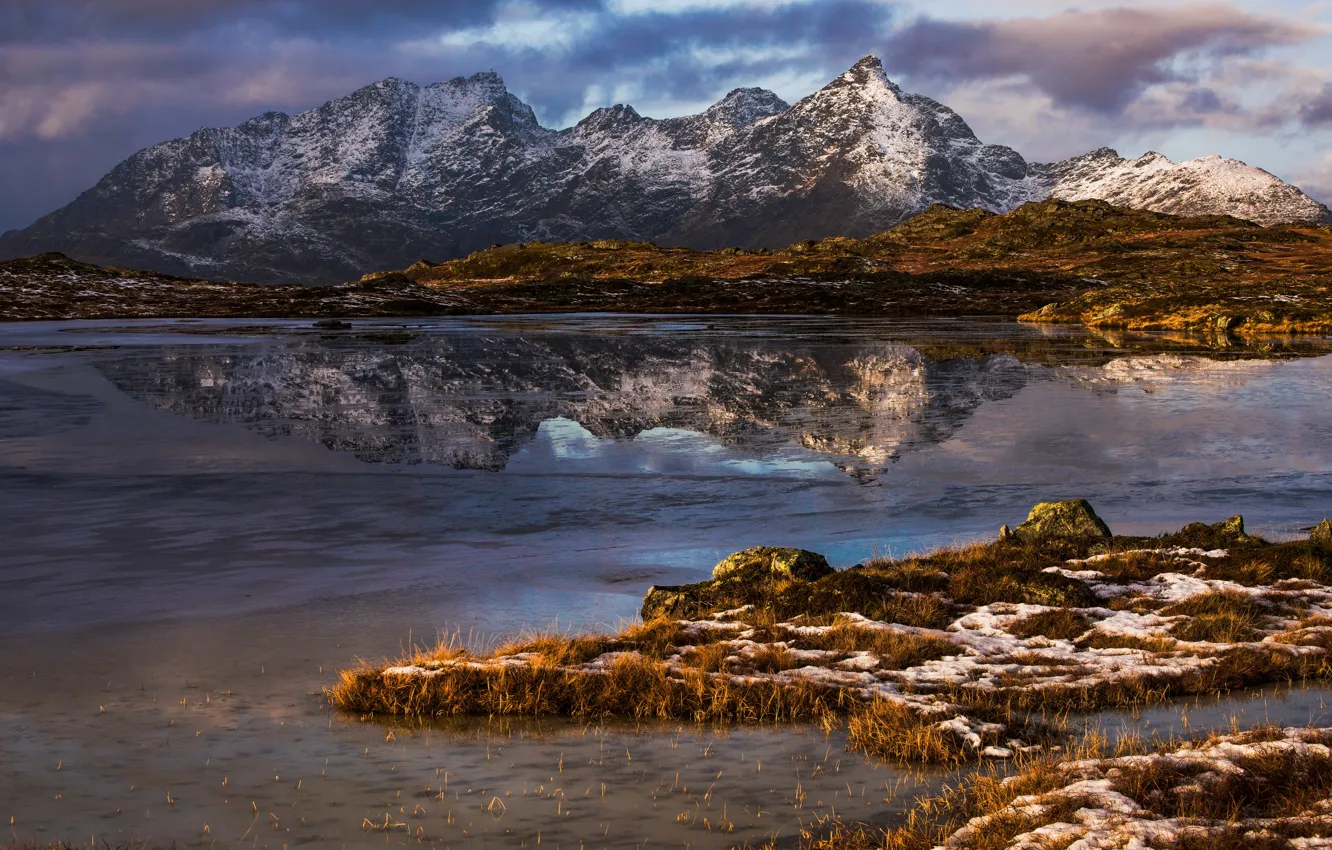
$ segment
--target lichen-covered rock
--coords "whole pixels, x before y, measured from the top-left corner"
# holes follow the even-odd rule
[[[1042,502],[1032,508],[1026,520],[1013,532],[1022,540],[1036,540],[1052,537],[1093,538],[1111,538],[1111,532],[1102,519],[1097,515],[1088,501],[1083,498],[1056,502]]]
[[[689,586],[651,586],[646,593],[640,611],[641,618],[646,621],[662,616],[674,616],[690,605],[693,600],[693,594],[689,593]]]
[[[1332,519],[1325,519],[1314,528],[1311,534],[1310,539],[1313,544],[1325,551],[1332,552]]]
[[[713,580],[726,581],[753,578],[776,577],[813,581],[835,572],[823,555],[803,549],[784,547],[766,547],[760,546],[734,553],[721,561],[713,569]]]
[[[1211,524],[1197,522],[1186,525],[1176,534],[1170,536],[1178,545],[1193,546],[1204,548],[1223,548],[1239,544],[1261,542],[1246,533],[1243,515],[1235,515],[1225,520]]]

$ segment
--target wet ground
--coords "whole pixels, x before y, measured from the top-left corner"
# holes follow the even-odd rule
[[[409,730],[327,713],[319,694],[337,668],[455,630],[478,640],[528,627],[605,627],[632,616],[648,584],[698,580],[724,554],[755,544],[807,546],[846,566],[877,551],[917,549],[990,535],[1039,500],[1086,495],[1117,532],[1152,533],[1242,512],[1258,533],[1286,536],[1321,519],[1332,500],[1332,421],[1326,417],[1332,358],[1242,360],[1171,342],[1124,360],[1123,342],[984,322],[574,318],[361,323],[333,334],[276,322],[36,324],[0,326],[0,671],[0,812],[17,838],[140,838],[183,846],[405,843],[504,847],[543,846],[716,846],[795,833],[800,823],[830,812],[886,821],[913,795],[948,778],[866,762],[820,731],[594,727],[558,722]],[[989,356],[956,360],[947,351],[980,348]],[[1145,722],[1182,724],[1177,711]]]

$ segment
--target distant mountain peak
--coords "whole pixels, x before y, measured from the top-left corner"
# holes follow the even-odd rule
[[[1070,201],[1102,199],[1118,206],[1149,209],[1159,212],[1187,215],[1218,214],[1230,215],[1264,224],[1332,223],[1332,214],[1328,208],[1263,169],[1214,154],[1177,163],[1160,153],[1152,150],[1133,160],[1125,159],[1107,147],[1055,164],[1033,167],[1032,193]]]

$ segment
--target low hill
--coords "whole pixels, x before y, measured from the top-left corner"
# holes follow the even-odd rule
[[[1206,330],[1213,333],[1332,332],[1332,227],[1263,226],[1228,216],[1183,217],[1115,207],[1100,201],[1043,201],[1003,214],[936,206],[897,227],[864,239],[837,238],[796,243],[780,250],[696,250],[617,240],[569,243],[533,242],[496,246],[447,263],[419,262],[403,270],[376,273],[342,286],[308,287],[213,282],[98,267],[50,254],[0,264],[1,319],[167,316],[362,316],[558,312],[839,313],[863,315],[990,315],[1138,330]]]

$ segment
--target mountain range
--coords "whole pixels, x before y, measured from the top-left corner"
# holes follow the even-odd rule
[[[449,260],[494,243],[628,239],[705,248],[763,248],[837,235],[862,236],[885,230],[936,204],[1003,212],[1035,199],[1103,199],[1119,205],[1186,215],[1224,213],[1266,224],[1332,223],[1328,208],[1261,169],[1213,156],[1176,164],[1156,153],[1128,161],[1107,148],[1055,164],[1031,164],[1012,148],[982,143],[958,113],[929,98],[905,92],[887,77],[879,60],[870,55],[815,93],[790,106],[765,89],[739,88],[701,114],[655,121],[622,104],[597,110],[568,130],[546,129],[494,72],[423,86],[390,78],[293,117],[271,111],[231,128],[210,128],[136,152],[69,205],[0,238],[0,259],[58,250],[85,261],[191,276],[272,282],[332,283],[422,259]]]

